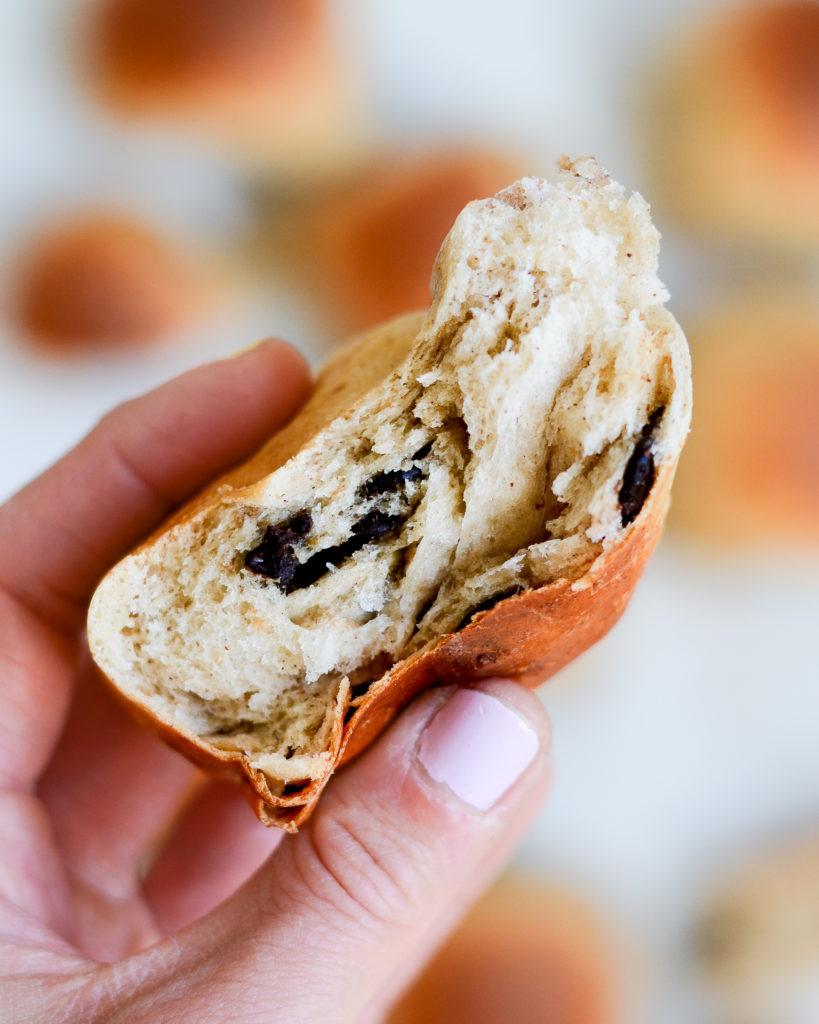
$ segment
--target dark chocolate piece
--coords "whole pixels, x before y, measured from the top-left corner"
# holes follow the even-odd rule
[[[476,615],[482,612],[490,610],[503,600],[516,595],[521,592],[521,586],[516,586],[505,591],[490,596],[477,604],[468,610],[456,628],[457,631],[465,627],[471,620]]]
[[[277,581],[285,592],[292,582],[299,567],[299,563],[295,553],[295,548],[309,533],[312,528],[312,515],[306,510],[298,513],[283,523],[268,527],[260,544],[246,554],[244,564],[252,572]]]
[[[377,508],[372,508],[352,525],[350,537],[341,543],[316,552],[304,561],[297,559],[296,550],[309,534],[313,526],[312,514],[307,510],[301,511],[283,523],[267,528],[261,543],[246,554],[244,564],[250,571],[275,581],[281,591],[286,594],[311,586],[329,571],[328,566],[337,567],[368,544],[394,534],[405,522],[409,511],[402,515],[389,514]],[[405,470],[379,472],[360,488],[361,497],[372,498],[401,491],[407,482],[422,479],[426,474],[425,467],[416,464]],[[420,462],[429,455],[433,444],[431,440],[413,455],[413,460]]]
[[[361,496],[371,498],[386,494],[393,494],[402,489],[407,482],[421,480],[426,474],[424,467],[415,464],[406,470],[397,470],[385,471],[378,473],[362,485],[360,489]],[[416,462],[421,461],[428,455],[431,450],[433,442],[430,441],[414,454],[412,459]]]
[[[274,580],[284,594],[288,594],[312,585],[329,572],[328,565],[336,567],[371,542],[382,539],[393,533],[403,525],[405,516],[389,515],[377,509],[372,509],[352,526],[351,535],[346,541],[317,552],[303,562],[299,562],[295,553],[296,544],[306,535],[302,531],[307,521],[312,527],[312,516],[305,512],[282,524],[267,529],[262,543],[247,553],[244,565],[253,572]],[[297,529],[293,529],[294,520],[298,520]]]
[[[340,544],[321,550],[299,565],[292,579],[287,586],[282,588],[286,594],[312,585],[324,576],[328,571],[328,564],[337,567],[372,541],[379,540],[396,531],[404,523],[404,517],[396,515],[389,515],[374,508],[352,526],[352,535],[345,541]]]
[[[647,423],[644,427],[624,470],[623,481],[618,494],[618,499],[621,509],[621,521],[623,526],[629,525],[639,514],[652,488],[655,477],[655,464],[651,447],[656,429],[664,412],[665,406],[660,406],[652,412]]]

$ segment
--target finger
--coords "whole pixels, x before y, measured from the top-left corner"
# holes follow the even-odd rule
[[[98,900],[121,902],[139,891],[138,868],[149,847],[156,843],[181,803],[196,774],[192,765],[131,718],[88,665],[76,690],[63,736],[38,788],[50,814],[57,842],[73,884]]]
[[[266,860],[282,839],[283,833],[260,825],[238,787],[232,784],[214,783],[195,795],[149,872],[144,883],[144,893],[154,919],[164,934],[172,934],[210,911],[238,889]]]
[[[0,509],[0,586],[42,617],[66,630],[80,625],[90,591],[109,565],[182,499],[249,452],[292,415],[307,393],[308,375],[303,359],[285,343],[270,341],[239,356],[197,368],[141,398],[130,401],[106,416],[83,442]]]
[[[387,1004],[462,913],[471,899],[490,882],[536,810],[547,781],[548,724],[538,699],[514,683],[495,680],[472,690],[449,690],[427,695],[405,713],[375,746],[334,780],[311,822],[293,840],[285,840],[270,861],[233,899],[149,955],[150,994],[134,991],[129,1020],[142,1020],[146,1005],[159,1018],[172,1003],[180,1021],[197,1021],[218,999],[241,992],[235,1019],[255,1019],[286,992],[288,1021],[357,1020]]]
[[[24,607],[0,590],[0,789],[29,789],[44,767],[62,726],[70,697],[70,685],[76,657],[75,645]]]

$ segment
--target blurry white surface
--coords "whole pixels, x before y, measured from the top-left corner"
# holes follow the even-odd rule
[[[816,566],[732,565],[666,543],[618,630],[542,692],[555,724],[555,790],[519,856],[526,862],[592,887],[640,956],[650,987],[641,1020],[655,1024],[687,1024],[703,1017],[685,960],[689,929],[708,882],[748,846],[801,829],[816,820],[819,803],[819,682],[814,639],[819,613]],[[625,184],[642,185],[635,141],[634,101],[647,55],[705,0],[577,0],[570,4],[545,4],[537,0],[393,4],[349,0],[339,6],[349,37],[371,74],[386,137],[399,141],[427,141],[456,134],[510,142],[531,155],[533,172],[544,172],[561,152],[594,152]],[[88,105],[71,73],[66,44],[72,0],[29,0],[0,5],[0,117],[6,141],[0,171],[0,216],[4,290],[19,230],[36,216],[82,200],[120,200],[209,239],[238,231],[248,214],[241,185],[212,155],[112,125]],[[148,352],[62,362],[35,355],[4,324],[0,345],[0,500],[66,450],[108,407],[191,365],[234,350],[270,332],[290,338],[314,358],[320,353],[308,318],[283,294],[248,294],[208,327]],[[697,306],[708,278],[708,260],[668,237],[661,266],[680,312]]]
[[[799,834],[816,822],[819,805],[819,699],[814,637],[819,615],[819,560],[777,565],[762,552],[751,564],[714,560],[665,538],[620,626],[540,693],[554,723],[554,791],[519,855],[527,865],[553,868],[562,877],[591,887],[634,944],[650,994],[643,1021],[661,1024],[703,1020],[699,993],[686,972],[697,916],[716,883],[752,850]],[[776,1024],[795,1024],[803,1018],[783,1016]]]

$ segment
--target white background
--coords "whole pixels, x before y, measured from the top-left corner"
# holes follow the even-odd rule
[[[729,560],[668,537],[620,627],[542,692],[554,722],[555,776],[553,794],[518,856],[525,867],[570,880],[598,900],[632,956],[643,1008],[632,1019],[662,1024],[706,1019],[687,955],[695,912],[714,881],[749,849],[810,829],[819,809],[819,677],[815,640],[819,615],[815,556],[809,563],[757,554]],[[656,46],[707,5],[679,0],[578,0],[559,4],[526,0],[388,3],[351,0],[338,9],[345,33],[367,75],[382,133],[398,143],[462,135],[509,142],[530,154],[533,172],[544,172],[561,152],[594,152],[618,179],[642,189],[638,111],[643,77],[657,57]],[[131,134],[108,122],[88,104],[71,68],[76,4],[61,0],[0,3],[0,122],[4,134],[0,170],[0,242],[4,291],[20,230],[72,202],[115,200],[149,212],[203,242],[238,234],[250,215],[243,186],[212,153],[144,132]],[[32,354],[3,321],[0,351],[0,499],[67,449],[109,406],[192,364],[229,352],[269,332],[290,338],[317,360],[322,348],[310,318],[285,293],[248,288],[204,328],[148,353],[59,362]],[[666,233],[662,267],[680,319],[707,301],[712,258]]]

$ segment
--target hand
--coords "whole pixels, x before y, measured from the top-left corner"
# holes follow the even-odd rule
[[[546,780],[547,721],[535,697],[509,681],[493,680],[473,690],[438,689],[422,696],[373,747],[334,779],[311,822],[294,837],[258,825],[235,788],[199,779],[192,767],[127,717],[94,673],[81,635],[87,599],[102,573],[182,499],[248,453],[298,408],[310,386],[303,361],[283,343],[267,342],[235,358],[197,369],[108,415],[76,449],[0,509],[0,1017],[5,1024],[230,1022],[240,1024],[376,1020],[496,871],[538,805]]]

